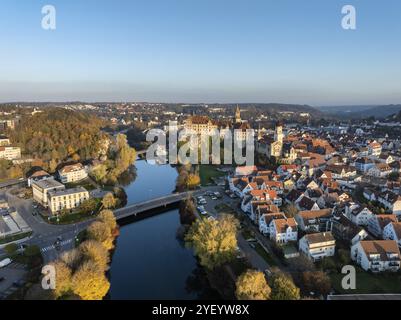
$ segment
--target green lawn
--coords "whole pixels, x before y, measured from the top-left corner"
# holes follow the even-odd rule
[[[255,250],[269,265],[271,267],[277,266],[276,262],[274,260],[266,250],[258,243],[256,243],[255,246]]]
[[[28,237],[33,233],[31,232],[24,232],[26,233],[22,233],[15,235],[10,236],[3,238],[0,239],[0,243],[1,245],[4,244],[15,241],[20,240],[24,238]]]
[[[201,185],[204,186],[209,184],[213,182],[211,178],[217,178],[225,175],[224,173],[217,170],[217,166],[213,165],[200,165],[199,171],[199,175],[201,180]]]
[[[344,276],[343,274],[339,273],[334,273],[330,274],[333,286],[336,291],[342,294],[377,294],[384,293],[401,294],[401,274],[397,273],[397,274],[388,273],[378,274],[373,274],[365,271],[357,267],[356,284],[356,290],[344,290],[341,285],[341,282]]]

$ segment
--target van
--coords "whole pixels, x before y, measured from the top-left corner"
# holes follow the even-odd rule
[[[12,263],[12,260],[8,258],[5,259],[1,261],[0,262],[0,268],[6,267],[8,265]]]

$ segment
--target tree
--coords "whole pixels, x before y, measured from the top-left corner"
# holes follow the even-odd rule
[[[289,218],[294,218],[298,213],[299,212],[296,206],[292,204],[288,204],[284,209],[285,215]]]
[[[71,285],[72,270],[63,262],[59,260],[50,264],[54,266],[55,270],[56,280],[55,278],[56,287],[54,291],[55,298],[59,298],[63,296],[68,294],[71,290],[72,283]]]
[[[109,250],[113,248],[113,243],[114,239],[113,239],[111,231],[108,225],[107,225],[103,222],[99,221],[95,221],[88,227],[87,231],[87,235],[88,239],[94,240],[98,241],[103,244],[105,248]]]
[[[106,224],[112,232],[117,228],[117,222],[114,213],[110,210],[102,210],[99,215],[98,217],[99,221],[100,221]]]
[[[110,260],[109,253],[108,251],[100,242],[92,240],[88,240],[80,244],[79,249],[82,254],[82,255],[86,260],[90,260],[96,263],[102,270],[106,270],[108,268],[108,264]]]
[[[104,180],[107,174],[107,167],[103,164],[99,164],[92,170],[91,175],[97,182],[104,182]]]
[[[95,199],[93,197],[82,202],[79,208],[81,213],[84,214],[89,214],[93,212],[97,209],[97,203]]]
[[[313,271],[315,272],[305,271],[307,272],[303,272],[302,276],[303,284],[304,288],[307,293],[313,292],[320,295],[326,295],[330,292],[331,286],[331,281],[327,274],[321,271]]]
[[[61,261],[67,265],[72,271],[75,271],[81,263],[83,259],[83,258],[82,254],[80,250],[76,248],[74,248],[74,249],[63,252],[60,257],[60,261]]]
[[[270,298],[271,290],[266,281],[264,274],[261,272],[253,270],[247,270],[237,279],[236,284],[236,295],[238,300],[266,300]]]
[[[72,288],[73,292],[79,296],[84,300],[101,300],[107,293],[110,287],[110,284],[105,275],[103,270],[94,262],[89,260],[83,263],[74,274],[72,278]]]
[[[235,258],[237,247],[237,243],[236,234],[238,226],[238,222],[234,217],[227,215],[223,215],[220,220],[199,219],[191,226],[185,238],[186,241],[189,246],[193,247],[195,254],[199,257],[201,265],[209,269],[213,269]]]
[[[189,174],[187,177],[186,181],[186,185],[188,189],[193,189],[199,185],[200,183],[200,179],[199,175],[193,174]]]
[[[11,244],[7,244],[4,248],[5,252],[9,255],[13,255],[16,254],[16,253],[18,249],[18,245],[15,243],[9,243]]]
[[[271,298],[273,300],[300,300],[300,290],[294,284],[292,280],[287,276],[281,273],[278,273],[272,276],[271,283],[271,287],[272,291]]]
[[[114,208],[116,205],[116,200],[112,193],[109,192],[104,196],[102,200],[102,204],[104,208],[109,209]]]
[[[388,175],[388,179],[391,181],[398,181],[399,177],[400,179],[400,174],[397,172],[393,172]]]

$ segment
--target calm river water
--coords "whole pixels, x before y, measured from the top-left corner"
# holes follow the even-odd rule
[[[186,299],[215,298],[215,294],[205,284],[203,273],[197,266],[197,262],[191,250],[185,248],[181,242],[175,237],[180,224],[178,209],[174,209],[161,214],[126,225],[121,228],[112,262],[110,274],[111,286],[110,295],[111,299]],[[136,162],[136,179],[125,187],[129,204],[168,194],[174,191],[177,174],[175,169],[168,165],[153,165],[141,160]]]

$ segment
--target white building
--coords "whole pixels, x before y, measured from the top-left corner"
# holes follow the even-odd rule
[[[387,225],[383,231],[383,239],[388,240],[395,240],[400,248],[401,246],[401,223],[399,222],[392,222],[388,224]]]
[[[297,241],[298,235],[298,229],[297,224],[294,218],[286,218],[284,219],[273,219],[271,223],[272,224],[270,236],[271,237],[269,238],[277,243],[286,243],[292,241]]]
[[[326,257],[334,256],[335,252],[335,240],[331,232],[323,232],[321,233],[308,234],[301,238],[299,242],[299,250],[306,256],[313,261],[318,261]]]
[[[84,167],[81,163],[77,163],[79,164],[67,165],[65,166],[58,171],[58,174],[62,183],[66,183],[77,182],[86,179],[88,176],[87,172],[86,172]]]
[[[47,207],[48,203],[48,192],[54,190],[64,190],[65,186],[52,178],[51,179],[47,179],[36,181],[32,181],[31,184],[32,182],[33,199],[45,207]]]
[[[22,158],[21,157],[21,149],[18,147],[4,146],[0,146],[0,159],[14,160]]]
[[[82,202],[89,199],[89,193],[86,189],[82,187],[69,189],[59,190],[53,190],[48,192],[48,205],[50,210],[53,215],[62,210],[71,210],[80,206]]]
[[[396,241],[392,240],[375,240],[373,241],[361,241],[351,247],[351,259],[353,260],[365,270],[368,271],[377,272],[390,271],[395,272],[400,269],[400,253],[399,248]]]
[[[366,226],[368,225],[370,220],[373,216],[373,214],[371,210],[370,210],[366,207],[360,205],[358,204],[352,203],[348,205],[347,204],[345,211],[345,216],[351,221],[355,224],[359,226]]]

